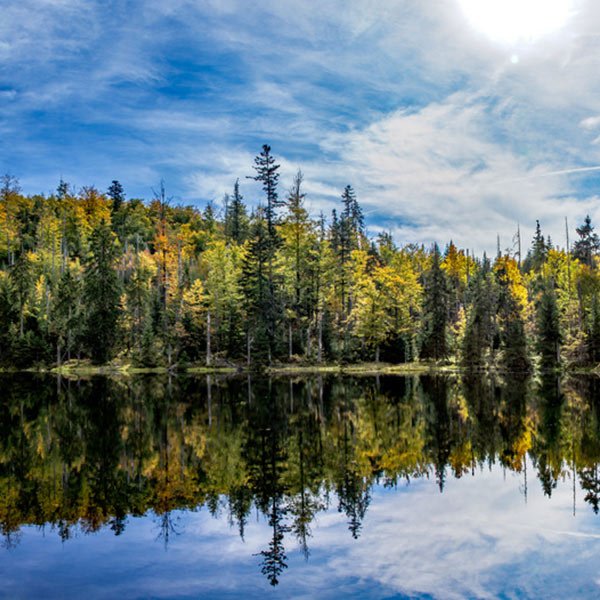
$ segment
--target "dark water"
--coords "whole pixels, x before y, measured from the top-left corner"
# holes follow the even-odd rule
[[[29,376],[2,376],[0,410],[0,598],[600,598],[600,470],[600,383],[594,379],[495,382],[487,378],[413,377],[347,378],[313,377],[296,379],[151,377],[118,381],[101,378],[74,380]]]

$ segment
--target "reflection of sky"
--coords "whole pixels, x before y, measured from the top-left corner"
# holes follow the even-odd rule
[[[258,551],[267,547],[270,532],[265,519],[250,515],[244,542],[229,524],[225,507],[217,520],[204,509],[194,513],[178,513],[177,530],[181,533],[171,537],[167,552],[158,537],[157,518],[129,518],[125,533],[116,538],[109,529],[87,536],[81,535],[63,544],[55,532],[25,528],[18,548],[2,551],[0,596],[10,598],[261,598],[265,597],[306,598],[597,598],[600,594],[600,568],[596,559],[600,550],[600,520],[583,501],[581,489],[577,489],[576,514],[574,518],[572,481],[560,481],[551,499],[544,497],[530,464],[527,504],[523,495],[523,475],[495,469],[478,472],[475,477],[449,480],[442,495],[433,480],[417,481],[394,490],[375,488],[359,540],[352,540],[343,514],[338,513],[336,503],[313,523],[309,558],[306,562],[294,538],[286,538],[289,568],[283,571],[278,588],[271,588],[260,571]]]

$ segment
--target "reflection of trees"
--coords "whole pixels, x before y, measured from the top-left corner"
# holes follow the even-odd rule
[[[428,409],[428,417],[427,421],[428,429],[428,443],[426,449],[432,460],[437,484],[441,493],[444,487],[446,466],[451,452],[451,422],[448,404],[448,383],[446,377],[424,377],[421,382],[425,404]]]
[[[280,403],[276,401],[270,380],[263,385],[255,387],[255,391],[259,393],[262,399],[254,414],[256,427],[249,429],[247,451],[250,483],[259,508],[264,514],[268,514],[268,523],[272,530],[272,534],[268,549],[260,552],[263,558],[261,570],[272,586],[277,585],[279,576],[284,568],[287,568],[285,549],[283,543],[284,534],[291,528],[284,522],[286,510],[282,503],[285,490],[282,484],[281,477],[285,455],[283,439],[286,432],[286,423]]]
[[[176,530],[177,511],[205,506],[215,517],[224,512],[243,539],[253,507],[269,526],[270,534],[261,553],[261,568],[271,584],[276,585],[287,565],[286,542],[293,540],[307,558],[315,516],[333,503],[346,516],[351,537],[358,538],[376,482],[390,486],[434,473],[441,491],[449,477],[462,477],[478,466],[498,461],[504,467],[521,473],[529,454],[544,494],[551,495],[559,477],[578,477],[585,500],[596,513],[600,508],[600,384],[593,378],[562,382],[547,377],[534,386],[527,380],[496,383],[490,376],[402,378],[314,378],[291,380],[256,378],[203,379],[145,376],[118,382],[100,377],[84,380],[1,376],[6,398],[0,406],[0,530],[6,547],[17,545],[22,524],[50,525],[65,542],[77,529],[87,533],[106,526],[119,536],[126,528],[128,516],[154,512],[160,539],[166,543]]]
[[[564,397],[561,390],[560,381],[554,376],[544,375],[541,379],[538,391],[538,401],[540,420],[538,426],[538,431],[532,449],[532,453],[544,494],[550,497],[557,485],[558,479],[561,474],[564,456],[561,452],[560,445],[561,421]]]

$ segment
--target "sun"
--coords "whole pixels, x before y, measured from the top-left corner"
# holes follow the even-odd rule
[[[561,28],[566,22],[572,13],[574,0],[458,0],[461,7],[472,26],[485,34],[491,39],[502,44],[511,45],[522,43],[533,42]]]

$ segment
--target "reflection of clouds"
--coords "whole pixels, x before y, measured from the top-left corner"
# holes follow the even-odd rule
[[[335,503],[312,523],[313,537],[308,541],[312,556],[306,563],[295,538],[288,535],[285,541],[289,567],[283,574],[280,585],[273,591],[260,573],[258,553],[267,547],[270,534],[266,519],[253,511],[248,520],[245,541],[240,540],[235,525],[230,527],[225,510],[215,519],[204,509],[197,512],[178,513],[183,534],[171,539],[167,553],[155,539],[154,518],[129,518],[125,532],[117,539],[107,529],[89,537],[81,535],[61,546],[57,536],[43,537],[32,528],[26,528],[21,545],[3,556],[3,592],[11,598],[25,581],[32,596],[106,598],[241,597],[262,598],[270,594],[287,598],[392,597],[475,598],[519,597],[570,598],[595,597],[599,592],[597,557],[600,546],[600,523],[578,493],[576,518],[572,516],[572,481],[560,481],[551,499],[545,497],[529,465],[530,481],[527,504],[522,493],[523,475],[496,468],[478,471],[473,478],[449,479],[442,495],[433,480],[417,480],[396,490],[376,488],[359,539],[352,541],[344,514],[338,514]]]
[[[431,595],[436,598],[494,598],[505,592],[507,597],[518,596],[518,590],[526,590],[539,597],[572,597],[569,587],[554,589],[555,581],[570,581],[575,571],[588,593],[595,588],[596,571],[594,562],[578,562],[585,554],[591,559],[600,542],[595,522],[585,508],[576,519],[572,514],[572,490],[568,481],[560,484],[551,500],[544,498],[537,481],[532,482],[527,505],[519,492],[522,476],[508,472],[504,482],[501,469],[494,469],[492,473],[480,472],[475,477],[449,481],[442,496],[432,483],[419,482],[406,492],[376,494],[365,524],[362,539],[333,558],[328,566],[332,572],[349,574],[384,585],[398,593]],[[503,579],[499,574],[510,570],[510,575]]]

